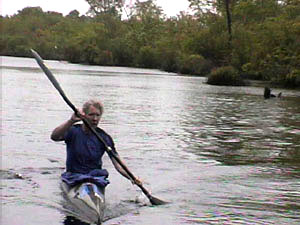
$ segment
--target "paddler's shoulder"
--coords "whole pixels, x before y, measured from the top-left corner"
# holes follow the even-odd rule
[[[98,127],[96,127],[96,131],[109,143],[113,143],[113,140],[111,136],[104,130]]]
[[[106,131],[101,128],[97,127],[96,126],[96,130],[99,134],[103,134],[107,136],[110,136]]]

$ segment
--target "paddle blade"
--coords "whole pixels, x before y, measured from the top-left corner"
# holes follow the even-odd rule
[[[31,50],[32,54],[35,58],[38,64],[43,71],[54,86],[59,92],[64,94],[65,95],[61,87],[56,79],[52,73],[47,67],[44,63],[43,60],[37,52],[32,49]]]
[[[31,50],[32,54],[36,60],[38,64],[50,81],[56,89],[60,94],[67,104],[72,108],[75,113],[78,113],[78,111],[77,109],[68,98],[64,92],[60,85],[52,73],[44,63],[43,60],[37,52],[32,49]]]
[[[164,201],[152,196],[149,198],[149,199],[152,205],[162,205],[169,204],[169,202]]]

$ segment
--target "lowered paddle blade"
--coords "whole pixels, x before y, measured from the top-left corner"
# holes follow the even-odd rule
[[[164,201],[157,198],[151,195],[148,190],[144,189],[146,188],[142,186],[144,185],[138,184],[136,184],[142,191],[147,197],[152,205],[160,205],[169,204],[169,202]],[[131,173],[130,176],[134,178],[134,177]]]
[[[169,202],[164,201],[152,196],[151,195],[151,199],[150,197],[149,199],[152,205],[162,205],[169,204]]]

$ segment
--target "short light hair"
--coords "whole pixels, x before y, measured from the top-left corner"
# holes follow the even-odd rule
[[[90,100],[84,103],[82,109],[85,114],[88,114],[89,112],[89,110],[90,106],[94,106],[96,108],[100,110],[100,115],[101,117],[104,111],[104,108],[102,102],[101,102],[98,100],[92,100],[94,99]]]

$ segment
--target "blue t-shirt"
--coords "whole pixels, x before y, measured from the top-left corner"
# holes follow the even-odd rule
[[[105,145],[100,141],[97,138],[94,134],[90,133],[85,133],[80,125],[73,125],[66,134],[64,139],[67,146],[66,171],[69,172],[86,174],[95,169],[102,169],[102,157],[105,152]],[[97,128],[98,134],[103,138],[107,145],[111,147],[115,151],[114,143],[112,139],[103,129]]]

